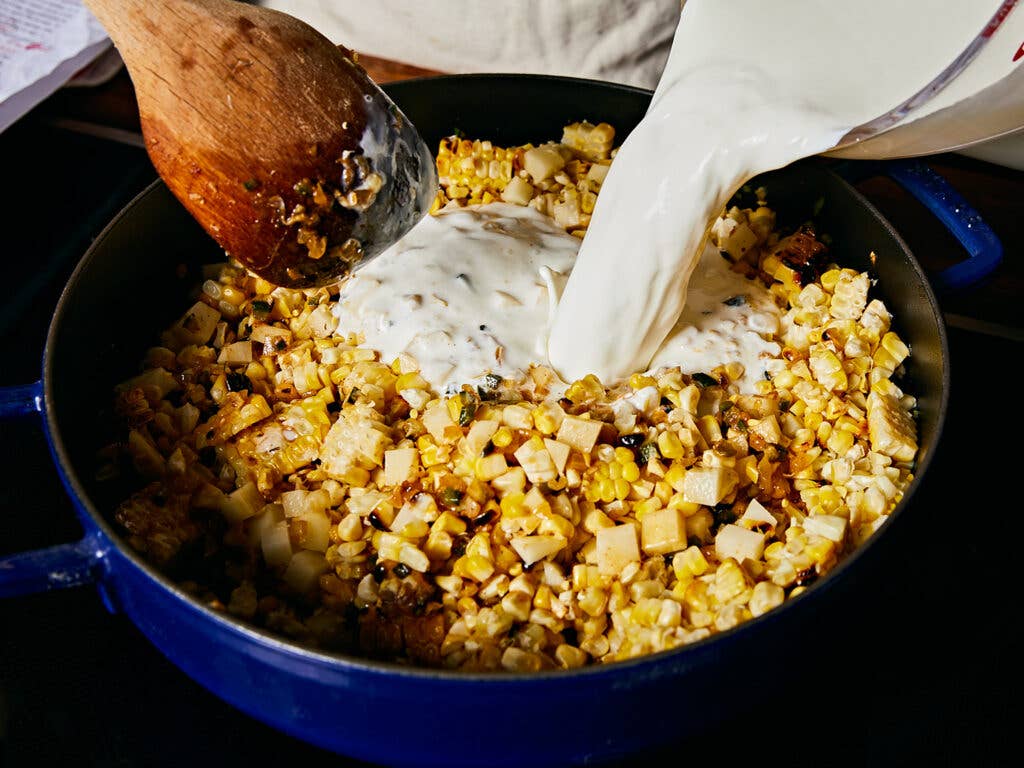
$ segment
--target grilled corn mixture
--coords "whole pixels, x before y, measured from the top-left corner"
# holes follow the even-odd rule
[[[148,483],[120,505],[115,515],[133,546],[212,606],[317,647],[425,666],[521,672],[613,661],[691,643],[765,613],[807,588],[882,525],[911,478],[916,452],[913,400],[892,381],[908,354],[883,303],[869,296],[869,275],[827,264],[827,250],[808,227],[781,237],[761,191],[753,208],[731,207],[713,225],[712,238],[736,269],[764,282],[785,310],[779,340],[783,350],[753,394],[737,392],[738,364],[699,373],[668,369],[606,385],[590,375],[553,395],[554,373],[538,365],[517,382],[492,376],[450,395],[431,391],[411,357],[383,360],[335,325],[332,289],[296,291],[275,287],[227,264],[203,284],[198,300],[146,355],[144,371],[117,388],[116,409],[127,425],[124,442],[108,449],[109,471],[125,458]],[[437,207],[503,201],[534,206],[581,236],[614,153],[611,126],[569,125],[560,143],[510,148],[454,137],[442,141],[437,159],[441,181]]]

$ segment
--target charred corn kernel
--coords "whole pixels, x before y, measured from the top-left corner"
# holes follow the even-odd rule
[[[426,572],[430,568],[430,563],[429,559],[425,553],[417,547],[410,544],[406,544],[401,547],[399,554],[399,561],[415,571],[422,573]]]
[[[477,555],[469,556],[467,555],[464,559],[464,570],[466,575],[481,583],[490,578],[494,572],[494,564],[489,560]]]
[[[660,454],[667,459],[677,459],[682,457],[686,454],[683,446],[678,437],[674,432],[666,431],[659,434],[657,439],[657,443]]]
[[[363,534],[363,528],[361,516],[354,514],[348,514],[337,524],[337,531],[340,539],[344,542],[351,542],[361,539]]]
[[[604,614],[608,603],[608,595],[607,591],[597,586],[583,588],[579,594],[577,599],[577,603],[580,609],[590,616],[596,617]]]
[[[633,516],[640,520],[644,519],[644,516],[663,508],[662,503],[655,499],[646,499],[633,505]]]
[[[676,553],[673,557],[672,564],[673,569],[678,578],[691,577],[698,577],[703,575],[708,571],[709,566],[700,548],[695,546],[691,546],[681,552]]]
[[[518,590],[509,590],[501,600],[501,606],[505,613],[517,621],[524,622],[528,619],[533,606],[532,594]]]
[[[432,525],[432,529],[447,532],[454,534],[461,534],[465,532],[467,527],[466,522],[459,517],[446,511],[439,515]]]
[[[635,390],[639,390],[648,387],[657,387],[657,381],[652,377],[642,374],[636,373],[630,376],[629,383],[630,387]]]
[[[622,465],[635,462],[633,453],[630,449],[623,447],[617,447],[614,451],[615,461]]]
[[[778,389],[791,389],[796,383],[798,379],[792,371],[788,370],[783,370],[774,376],[773,375],[772,384]]]
[[[453,541],[452,535],[446,531],[435,527],[431,529],[423,548],[423,550],[429,559],[441,561],[447,560],[451,556]]]
[[[571,384],[566,391],[566,397],[574,403],[578,404],[586,401],[592,399],[600,398],[604,393],[604,389],[597,377],[592,374],[589,374],[582,379],[576,381]]]
[[[841,391],[847,389],[848,379],[846,373],[843,369],[842,363],[836,354],[821,344],[812,347],[810,352],[809,365],[814,377],[821,385],[830,390]]]
[[[513,517],[519,517],[527,513],[524,503],[525,498],[525,494],[521,493],[510,493],[502,498],[500,502],[500,508],[502,516]]]
[[[687,471],[678,462],[674,462],[669,468],[665,474],[664,482],[670,485],[674,491],[679,492],[683,491],[683,482]]]
[[[753,589],[749,603],[749,610],[754,617],[760,616],[772,609],[782,604],[785,598],[785,593],[781,586],[768,581],[757,582]]]
[[[706,612],[712,606],[708,594],[708,585],[704,581],[698,580],[693,580],[688,585],[684,594],[684,602],[691,613],[694,612]],[[691,615],[691,622],[693,618]]]
[[[595,508],[589,511],[585,516],[583,520],[583,526],[585,530],[592,534],[596,534],[599,529],[606,528],[610,528],[616,525],[614,521],[603,511]]]
[[[507,461],[504,454],[498,453],[493,453],[476,460],[474,469],[476,477],[482,481],[491,481],[503,475],[508,469]]]
[[[411,389],[418,390],[429,390],[430,387],[428,383],[419,372],[412,372],[399,375],[394,384],[396,390],[399,391]]]
[[[582,649],[563,643],[556,647],[554,655],[557,663],[564,669],[572,669],[584,666],[587,660],[587,655]]]
[[[673,494],[673,487],[667,482],[663,480],[656,482],[654,490],[654,496],[664,505],[668,504]]]
[[[614,581],[611,586],[609,597],[609,601],[608,610],[612,612],[620,610],[626,607],[630,600],[625,588],[620,581]]]
[[[439,446],[428,436],[423,435],[417,441],[417,447],[419,451],[420,462],[424,467],[428,467],[443,464],[449,459],[449,452],[447,447]]]
[[[682,492],[676,492],[669,500],[666,506],[671,509],[679,510],[684,516],[688,517],[696,513],[702,507],[699,503],[687,500]]]
[[[554,596],[550,587],[544,584],[538,586],[533,598],[533,607],[542,610],[549,610]]]
[[[535,428],[544,435],[552,435],[557,431],[561,423],[564,414],[558,406],[553,404],[545,403],[532,410],[532,416]]]
[[[767,561],[776,561],[780,559],[784,556],[785,543],[778,541],[774,541],[765,548],[763,557]]]
[[[494,434],[491,439],[492,444],[499,448],[504,448],[511,444],[513,437],[511,430],[507,427],[501,426]]]
[[[739,564],[733,558],[727,558],[718,567],[715,574],[715,596],[721,602],[726,602],[738,596],[747,588],[747,581],[746,576]]]
[[[814,563],[823,564],[828,563],[835,553],[835,544],[831,541],[823,537],[814,536],[807,544],[804,548],[803,553],[811,559]]]

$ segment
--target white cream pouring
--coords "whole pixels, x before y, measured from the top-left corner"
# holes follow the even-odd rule
[[[649,365],[687,303],[687,288],[710,223],[736,189],[755,175],[832,148],[852,128],[884,114],[927,85],[985,26],[999,2],[964,3],[947,0],[895,3],[890,0],[863,0],[853,6],[831,0],[788,0],[783,4],[751,0],[689,0],[684,6],[667,65],[645,117],[624,142],[602,188],[588,232],[556,312],[548,347],[551,365],[568,381],[593,372],[607,383]]]
[[[960,4],[945,0],[902,4],[879,0],[863,0],[855,10],[828,0],[789,0],[783,7],[758,0],[688,0],[678,26],[670,58],[646,116],[622,146],[601,191],[589,230],[577,257],[579,242],[532,209],[502,204],[449,211],[423,219],[404,239],[347,279],[336,309],[341,333],[357,332],[388,361],[405,352],[416,359],[425,378],[439,391],[491,374],[519,376],[533,363],[551,363],[567,382],[595,372],[607,385],[635,371],[678,365],[689,374],[734,361],[745,366],[740,388],[748,392],[763,373],[763,359],[779,351],[772,337],[780,314],[762,287],[731,272],[713,248],[705,247],[707,225],[737,188],[759,173],[832,148],[853,127],[879,116],[925,86],[984,26],[998,2]]]

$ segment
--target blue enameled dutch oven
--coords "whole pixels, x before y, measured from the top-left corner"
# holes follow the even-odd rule
[[[869,270],[878,277],[877,291],[895,314],[897,329],[913,350],[903,387],[919,397],[921,453],[915,480],[885,527],[859,551],[800,596],[767,615],[692,646],[631,661],[579,670],[520,676],[422,670],[309,650],[198,603],[134,552],[110,520],[117,496],[95,479],[97,449],[113,438],[109,408],[113,386],[136,372],[144,351],[182,310],[202,264],[221,260],[217,248],[159,181],[130,203],[97,238],[71,277],[56,308],[44,352],[42,381],[0,392],[2,416],[41,412],[57,469],[86,533],[81,541],[0,560],[0,596],[93,583],[110,610],[124,612],[169,659],[213,693],[267,724],[324,748],[372,762],[426,766],[592,764],[692,735],[721,717],[737,696],[748,695],[779,678],[779,648],[792,647],[795,637],[813,638],[815,611],[848,586],[877,543],[900,518],[925,475],[943,425],[949,377],[945,334],[930,279],[939,287],[976,280],[999,260],[999,243],[956,194],[915,165],[886,167],[949,222],[972,256],[942,276],[926,276],[891,226],[826,163],[812,160],[762,177],[780,217],[801,222],[824,200],[816,221],[831,237],[837,262]],[[504,145],[558,138],[565,123],[586,119],[614,124],[620,141],[644,114],[651,93],[627,87],[573,79],[502,75],[429,78],[393,84],[386,89],[431,145],[456,131]]]

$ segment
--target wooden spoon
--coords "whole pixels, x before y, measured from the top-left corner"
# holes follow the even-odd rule
[[[166,185],[229,256],[273,284],[296,288],[328,284],[374,256],[405,234],[431,207],[438,183],[431,153],[411,123],[356,62],[349,51],[334,44],[305,23],[283,13],[228,0],[84,0],[111,36],[127,66],[137,95],[142,131],[149,156]]]

